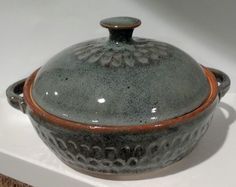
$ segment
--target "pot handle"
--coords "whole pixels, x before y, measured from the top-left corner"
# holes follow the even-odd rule
[[[223,72],[219,70],[212,68],[208,68],[215,76],[218,83],[218,90],[219,88],[218,94],[220,99],[227,93],[230,87],[230,83],[231,83],[229,76]]]
[[[23,89],[25,82],[26,79],[23,79],[11,85],[7,88],[6,93],[7,98],[10,105],[15,108],[22,111],[24,114],[26,110],[26,104],[22,95],[21,97],[22,92],[23,94]]]

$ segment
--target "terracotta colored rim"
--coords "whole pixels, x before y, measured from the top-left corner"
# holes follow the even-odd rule
[[[124,126],[111,126],[105,125],[107,126],[80,123],[68,120],[63,119],[47,112],[38,105],[33,99],[31,94],[32,86],[38,70],[37,70],[27,79],[25,83],[23,92],[25,101],[30,111],[32,111],[34,115],[36,115],[43,119],[55,125],[74,130],[83,130],[97,132],[121,132],[126,131],[130,132],[149,131],[155,130],[162,129],[192,118],[207,109],[209,105],[213,103],[217,96],[218,90],[217,82],[212,72],[208,68],[203,67],[206,78],[207,77],[210,87],[210,93],[208,97],[201,106],[191,112],[188,113],[179,117],[161,121],[159,122],[140,125]]]

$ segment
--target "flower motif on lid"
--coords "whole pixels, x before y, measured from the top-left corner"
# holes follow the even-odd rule
[[[120,44],[120,43],[107,42],[104,38],[97,41],[89,41],[82,44],[78,46],[73,50],[76,57],[79,61],[89,63],[98,63],[104,66],[111,66],[115,67],[124,66],[128,66],[132,67],[136,64],[140,64],[161,63],[162,59],[166,58],[170,56],[170,54],[168,50],[169,46],[167,44],[147,39],[134,38],[134,42],[130,43],[124,43]]]
[[[91,63],[98,63],[104,66],[111,66],[115,67],[124,66],[128,66],[132,67],[136,64],[141,64],[160,63],[163,58],[170,56],[168,49],[169,48],[167,44],[146,39],[134,38],[134,42],[132,44],[126,43],[116,43],[112,42],[108,43],[106,39],[101,39],[97,41],[92,41],[83,43],[82,45],[78,46],[74,49],[74,54],[78,60],[82,62]]]

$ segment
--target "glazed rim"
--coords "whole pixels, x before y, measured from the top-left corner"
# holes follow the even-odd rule
[[[32,97],[32,86],[38,70],[37,70],[27,79],[25,83],[23,92],[25,101],[29,110],[33,112],[33,114],[52,124],[65,128],[75,130],[83,130],[97,132],[121,132],[125,131],[132,132],[140,132],[149,131],[161,129],[172,126],[176,124],[187,120],[194,117],[208,108],[208,106],[212,104],[217,96],[218,91],[218,87],[216,79],[214,75],[210,70],[203,66],[204,73],[208,80],[210,87],[210,92],[206,100],[199,107],[192,111],[183,115],[178,117],[157,122],[139,125],[122,125],[124,126],[98,125],[81,123],[68,120],[61,118],[47,112],[43,109],[36,103]]]

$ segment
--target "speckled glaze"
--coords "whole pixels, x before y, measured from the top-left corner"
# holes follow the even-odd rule
[[[212,118],[212,113],[216,105],[217,101],[217,100],[205,111],[189,121],[184,122],[165,129],[146,133],[142,132],[134,133],[127,132],[111,133],[93,133],[85,131],[78,131],[61,128],[42,119],[30,112],[30,119],[39,136],[44,142],[64,163],[78,171],[82,170],[89,171],[93,174],[99,173],[108,174],[133,174],[165,167],[181,159],[192,151],[206,131]]]
[[[9,86],[6,92],[9,104],[27,114],[39,136],[43,141],[64,163],[78,171],[101,176],[112,175],[123,175],[139,173],[165,167],[178,161],[192,151],[206,131],[212,119],[214,110],[221,97],[223,97],[230,88],[230,79],[226,74],[218,70],[201,66],[185,53],[179,49],[168,44],[147,39],[131,38],[133,29],[142,23],[137,19],[126,17],[104,19],[100,24],[110,30],[110,39],[103,38],[78,44],[66,49],[54,57],[46,64],[26,79],[21,80]]]
[[[41,68],[37,74],[32,91],[32,95],[37,103],[48,112],[61,118],[82,123],[106,125],[133,125],[150,123],[173,118],[184,114],[200,106],[209,94],[209,85],[201,67],[188,55],[179,49],[166,43],[135,37],[131,38],[133,28],[140,24],[139,20],[129,18],[125,19],[114,18],[102,20],[101,25],[109,28],[110,32],[110,38],[103,38],[89,41],[77,44],[64,50],[54,57],[45,65]]]

